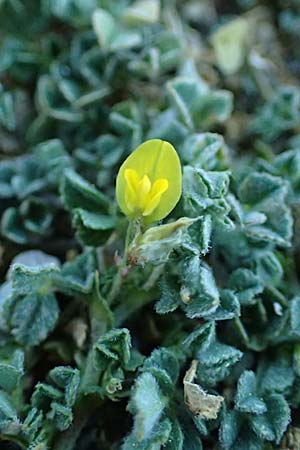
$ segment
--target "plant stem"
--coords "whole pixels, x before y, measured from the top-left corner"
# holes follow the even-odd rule
[[[111,289],[107,298],[107,301],[108,305],[111,305],[117,296],[120,290],[124,279],[123,272],[123,265],[119,267],[114,279]]]
[[[140,224],[135,222],[129,221],[125,240],[124,253],[122,258],[118,265],[118,270],[114,278],[112,286],[109,294],[107,300],[108,305],[111,305],[119,293],[123,283],[124,279],[124,269],[126,268],[127,260],[127,256],[128,250],[130,246],[140,233],[141,227],[140,229]]]
[[[108,329],[112,327],[113,319],[112,313],[102,298],[99,291],[99,277],[96,272],[94,280],[94,286],[90,298],[89,306],[91,327],[90,346],[85,362],[81,378],[80,389],[81,396],[75,404],[73,413],[74,417],[74,421],[71,427],[60,435],[56,444],[54,445],[53,450],[73,450],[82,431],[89,419],[101,401],[96,395],[90,394],[86,394],[87,388],[98,384],[98,374],[93,364],[94,352],[93,347],[98,338],[104,334]]]
[[[243,340],[246,345],[249,343],[249,338],[246,330],[239,317],[235,317],[234,319],[234,323]]]

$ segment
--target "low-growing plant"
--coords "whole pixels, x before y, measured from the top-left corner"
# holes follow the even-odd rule
[[[0,289],[0,450],[247,450],[300,450],[300,234],[300,127],[299,0],[235,0],[229,1],[181,0],[1,0],[0,5],[1,40],[0,57],[0,251],[2,283]]]

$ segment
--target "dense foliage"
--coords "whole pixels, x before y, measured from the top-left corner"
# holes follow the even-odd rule
[[[300,119],[299,0],[25,0],[0,0],[0,204],[1,226],[0,248],[2,284],[0,288],[0,450],[131,450],[217,450],[300,449],[300,230]],[[120,165],[139,144],[153,137],[169,141],[178,151],[183,169],[183,191],[180,202],[164,222],[164,228],[148,228],[124,259],[133,228],[115,203],[115,180]]]

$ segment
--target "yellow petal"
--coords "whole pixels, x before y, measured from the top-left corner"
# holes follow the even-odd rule
[[[169,184],[168,180],[163,178],[164,179],[157,179],[153,184],[150,194],[152,196],[154,196],[158,194],[163,194],[168,188]]]
[[[142,179],[139,181],[138,188],[137,196],[138,198],[138,203],[140,207],[141,210],[144,209],[145,205],[147,202],[148,194],[150,193],[151,187],[151,182],[148,176],[146,175],[144,175]]]
[[[126,169],[124,172],[124,177],[127,183],[128,188],[133,192],[136,192],[137,190],[139,181],[139,177],[136,171],[137,170],[130,169]]]
[[[154,183],[151,189],[150,194],[150,195],[146,204],[142,215],[145,217],[150,215],[155,209],[158,205],[161,199],[162,194],[168,189],[168,185],[169,185],[168,181],[165,179],[159,179],[154,182]]]
[[[138,175],[136,171],[132,169],[126,169],[124,173],[124,177],[126,181],[125,194],[125,200],[128,208],[132,213],[135,209],[135,205],[137,204],[137,195],[138,189],[139,179]]]
[[[161,194],[157,194],[157,195],[150,199],[147,203],[142,214],[142,216],[144,216],[145,217],[150,215],[158,205],[161,199]]]

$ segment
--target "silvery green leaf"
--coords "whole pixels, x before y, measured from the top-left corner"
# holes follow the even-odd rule
[[[257,391],[257,389],[255,373],[251,371],[244,371],[239,379],[237,388],[237,392],[235,402],[235,408],[243,412],[257,414],[262,414],[267,411],[267,407],[263,399]]]
[[[58,258],[52,255],[50,255],[40,250],[26,250],[28,251],[21,252],[12,259],[8,273],[6,277],[11,278],[15,265],[21,265],[29,267],[33,267],[37,266],[39,267],[51,265],[54,265],[60,268],[61,264]]]
[[[186,211],[190,211],[194,215],[202,215],[205,211],[213,216],[217,214],[219,218],[228,214],[230,210],[230,206],[226,199],[226,195],[228,191],[229,183],[229,172],[210,172],[190,166],[185,166],[183,173],[183,195],[184,207]]]
[[[243,304],[250,304],[256,302],[256,296],[263,292],[263,286],[258,276],[254,273],[248,269],[239,268],[232,273],[229,282],[229,286],[235,293],[242,305]]]
[[[211,41],[213,46],[218,67],[226,75],[231,75],[238,71],[244,64],[252,33],[252,28],[250,23],[242,16],[223,25],[215,31],[211,37]]]
[[[159,21],[160,11],[160,0],[136,0],[124,11],[123,20],[131,25],[150,24],[154,24]]]
[[[73,260],[65,263],[61,270],[61,276],[59,280],[59,287],[67,292],[72,291],[83,293],[89,293],[92,289],[95,273],[97,266],[94,252],[85,252]]]
[[[45,10],[62,20],[69,21],[75,25],[88,25],[90,17],[97,4],[96,0],[88,0],[84,1],[80,0],[66,0],[62,1],[56,0],[43,0],[43,6]]]
[[[187,136],[188,132],[187,128],[176,118],[176,115],[172,109],[167,109],[167,110],[159,114],[153,118],[152,125],[147,136],[148,139],[158,138],[172,142],[180,142]]]
[[[127,31],[126,29],[122,29],[122,27],[109,12],[103,9],[98,8],[93,12],[92,19],[93,28],[97,37],[99,44],[103,49],[115,51],[135,47],[141,43],[141,38],[140,34],[136,31]]]
[[[218,170],[218,168],[222,168],[228,157],[226,145],[222,136],[214,133],[200,133],[188,136],[185,140],[180,153],[183,160],[188,164],[206,170]]]
[[[3,92],[1,93],[0,94],[0,123],[4,126],[9,130],[12,131],[15,129],[16,125],[16,119],[15,114],[13,97],[11,93],[9,92]]]
[[[185,125],[191,129],[201,129],[211,125],[211,124],[225,121],[231,114],[233,106],[233,99],[231,91],[210,91],[207,85],[203,82],[197,79],[181,77],[169,82],[167,86],[170,97],[179,114]]]
[[[180,296],[176,289],[173,288],[164,277],[160,283],[160,297],[159,301],[155,305],[155,309],[158,314],[164,314],[175,311],[179,307],[180,303]]]
[[[181,297],[187,316],[191,318],[207,316],[215,312],[219,305],[220,299],[219,293],[211,268],[206,263],[202,262],[198,256],[193,256],[187,260],[184,266],[182,274],[182,280]]]
[[[205,324],[196,328],[193,332],[188,335],[182,343],[184,350],[192,352],[207,348],[215,340],[216,336],[215,331],[215,321],[205,323]]]
[[[14,196],[14,190],[11,181],[16,172],[16,168],[15,165],[11,162],[7,162],[3,161],[1,162],[0,171],[0,197],[3,198],[10,198]]]
[[[243,356],[242,352],[235,348],[218,342],[213,342],[207,348],[201,349],[197,352],[197,358],[199,362],[198,369],[198,376],[199,382],[206,386],[213,386],[217,383],[225,378],[231,372],[232,368]]]
[[[266,402],[268,410],[265,414],[253,417],[251,421],[251,427],[254,431],[259,437],[268,441],[274,441],[278,444],[287,428],[290,421],[290,409],[286,401],[282,395],[278,394],[272,394],[266,398]]]
[[[169,419],[165,419],[159,423],[154,427],[151,438],[150,438],[143,442],[141,442],[135,434],[136,433],[132,433],[126,438],[122,447],[122,450],[130,450],[135,449],[138,445],[141,450],[160,450],[162,446],[166,446],[171,439],[172,431],[172,424]]]
[[[131,412],[135,413],[134,432],[140,442],[150,437],[150,435],[155,425],[159,420],[166,405],[166,401],[163,396],[157,383],[153,375],[147,372],[145,372],[138,378],[134,387],[133,397],[131,397],[130,408]]]
[[[18,433],[20,427],[20,423],[18,419],[17,412],[13,404],[11,399],[4,391],[0,391],[0,424],[1,432],[5,434],[11,434],[13,435]]]
[[[40,78],[38,83],[37,98],[38,104],[42,112],[46,115],[60,121],[65,121],[71,123],[76,123],[80,122],[83,118],[82,113],[72,108],[67,102],[64,98],[62,94],[59,90],[54,80],[48,75],[45,75]]]
[[[77,230],[78,239],[86,245],[94,246],[98,246],[106,242],[111,234],[113,229],[116,224],[116,218],[112,216],[102,214],[93,212],[78,208],[75,208],[73,212],[74,215],[73,222]]]
[[[228,411],[224,416],[221,424],[220,433],[220,442],[224,450],[248,450],[250,445],[251,450],[263,450],[263,443],[262,439],[255,434],[251,429],[246,417],[240,413],[234,410],[232,411]]]
[[[5,320],[4,315],[4,305],[7,299],[11,296],[12,292],[12,285],[11,281],[8,281],[3,283],[0,287],[0,329],[6,331],[8,330],[8,326]]]
[[[9,361],[0,361],[0,385],[2,389],[9,392],[16,388],[21,378],[24,373],[24,353],[20,350],[16,350],[12,356]]]
[[[151,372],[156,375],[158,381],[163,381],[163,378],[168,379],[169,383],[174,383],[178,379],[179,373],[179,366],[177,358],[175,353],[170,350],[166,348],[162,347],[162,348],[154,350],[151,354],[145,361],[141,370]],[[161,372],[161,377],[159,373],[159,372]]]
[[[99,211],[99,212],[107,209],[109,205],[109,201],[95,186],[88,182],[78,174],[70,170],[67,170],[64,177],[62,181],[61,190],[61,194],[64,202],[67,208],[71,209],[80,208],[83,206],[85,210]]]
[[[95,343],[94,348],[94,361],[95,367],[99,370],[103,370],[107,367],[107,363],[111,361],[119,361],[122,366],[126,367],[130,359],[131,340],[130,335],[128,330],[124,328],[125,329],[114,329],[108,332]]]
[[[287,190],[288,186],[281,178],[277,177],[264,173],[253,172],[249,176],[244,179],[239,188],[239,197],[242,203],[253,204],[259,205],[263,204],[276,196],[276,199],[280,199],[283,200],[287,194]]]
[[[299,120],[300,112],[300,91],[298,87],[290,85],[280,86],[280,87],[270,99],[258,112],[251,125],[253,131],[261,135],[266,142],[272,142],[283,133],[293,128]]]
[[[234,292],[228,289],[223,289],[220,293],[220,304],[216,311],[209,316],[209,319],[214,320],[229,320],[235,317],[240,316],[241,312],[240,303],[237,296],[234,293]]]
[[[25,244],[27,241],[27,236],[23,226],[21,218],[19,212],[13,207],[7,209],[2,216],[1,221],[1,233],[6,237],[14,242],[21,244]]]
[[[45,340],[51,331],[53,331],[59,316],[59,308],[54,295],[50,293],[46,294],[34,293],[28,294],[21,297],[15,296],[9,299],[9,303],[6,307],[6,320],[13,334],[18,342],[26,346],[34,346]]]
[[[281,280],[283,273],[283,268],[278,258],[274,253],[270,252],[266,252],[265,254],[261,255],[261,257],[257,258],[256,265],[257,263],[257,272],[259,276],[266,284],[273,283],[276,285]]]
[[[44,265],[39,266],[39,265],[30,266],[18,264],[13,267],[11,274],[13,293],[19,295],[26,295],[31,293],[35,291],[42,294],[47,292],[53,290],[55,286],[55,282],[60,271],[56,263],[52,262],[50,264]]]

